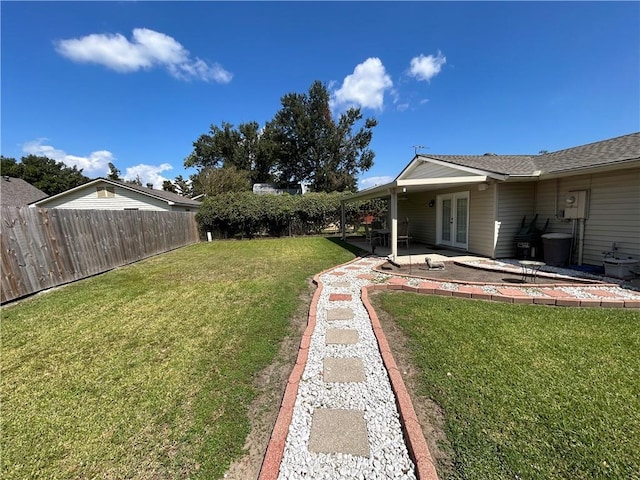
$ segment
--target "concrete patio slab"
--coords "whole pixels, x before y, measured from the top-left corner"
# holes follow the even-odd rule
[[[325,382],[345,383],[346,382],[362,382],[366,381],[363,364],[361,358],[342,358],[326,357],[324,361],[323,377]]]
[[[364,417],[364,411],[360,410],[334,409],[316,409],[313,414],[312,419],[311,433],[309,443],[309,451],[328,454],[337,453],[348,454],[365,457],[369,457],[369,445],[366,424]]]
[[[325,337],[325,342],[327,345],[332,344],[357,344],[359,339],[359,335],[357,330],[353,329],[327,329]]]

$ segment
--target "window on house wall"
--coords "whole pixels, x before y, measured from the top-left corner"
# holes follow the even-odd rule
[[[112,186],[98,186],[97,188],[96,186],[97,192],[97,197],[100,198],[110,198],[115,197],[115,188]]]

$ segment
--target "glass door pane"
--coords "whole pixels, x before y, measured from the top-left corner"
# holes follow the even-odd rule
[[[467,242],[467,235],[468,213],[468,198],[464,197],[456,198],[456,223],[455,227],[456,235],[456,244],[462,246],[466,246]]]
[[[451,233],[452,221],[452,202],[451,198],[442,199],[442,223],[441,240],[444,242],[450,243],[452,239]]]

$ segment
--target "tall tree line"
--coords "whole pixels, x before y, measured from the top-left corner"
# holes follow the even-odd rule
[[[373,165],[374,153],[369,147],[377,121],[372,118],[364,119],[359,108],[350,108],[334,119],[330,107],[330,95],[325,85],[319,81],[315,81],[306,93],[288,93],[281,98],[281,108],[272,119],[261,128],[257,122],[240,123],[237,128],[225,121],[220,126],[211,125],[208,133],[200,135],[193,145],[193,150],[185,161],[185,167],[197,167],[198,173],[192,176],[194,193],[220,193],[224,191],[250,189],[253,183],[273,183],[281,187],[302,183],[307,184],[315,192],[356,191],[358,175],[370,169]]]
[[[13,158],[1,156],[0,174],[7,176],[22,179],[39,189],[48,195],[52,196],[85,183],[90,180],[76,166],[71,167],[44,156],[28,155],[21,158],[20,163]]]

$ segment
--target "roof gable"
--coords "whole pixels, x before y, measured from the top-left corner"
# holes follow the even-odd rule
[[[142,186],[136,184],[100,178],[105,182],[120,186],[143,194],[152,197],[159,199],[168,203],[174,203],[178,205],[193,206],[200,206],[201,202],[188,198],[172,192],[154,189]]]
[[[166,203],[170,205],[175,205],[189,207],[199,207],[201,202],[190,199],[174,193],[140,186],[136,184],[132,184],[125,182],[117,181],[104,178],[98,178],[89,182],[36,203],[36,205],[44,204],[50,201],[57,200],[70,194],[77,191],[95,187],[100,184],[108,184],[120,187]]]
[[[483,155],[422,155],[427,159],[439,160],[456,166],[483,172],[486,174],[503,175],[521,175],[530,176],[535,175],[538,169],[532,156],[526,155],[500,155],[487,154]]]

